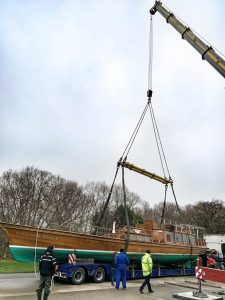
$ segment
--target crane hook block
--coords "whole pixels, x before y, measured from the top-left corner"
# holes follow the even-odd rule
[[[147,97],[150,98],[151,98],[153,93],[152,90],[148,90],[147,93]]]

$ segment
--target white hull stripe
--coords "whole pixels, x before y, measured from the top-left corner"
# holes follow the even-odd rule
[[[94,252],[99,253],[97,252],[102,252],[110,254],[114,251],[96,250],[92,250],[76,249],[60,248],[56,248],[55,246],[55,250],[58,251],[69,251],[74,252],[78,251],[87,252]],[[34,249],[40,249],[40,250],[44,249],[45,251],[46,247],[37,247],[25,246],[13,245],[8,246],[11,248]],[[188,253],[180,254],[162,253],[152,253],[152,255],[165,255],[172,256],[176,255],[177,256],[190,255],[189,251]],[[127,252],[128,255],[135,255],[145,254],[145,252]],[[193,254],[196,255],[198,254]]]

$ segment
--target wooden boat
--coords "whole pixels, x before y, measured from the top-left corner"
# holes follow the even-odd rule
[[[0,223],[0,228],[4,232],[9,243],[9,247],[12,255],[15,260],[25,262],[38,260],[40,256],[46,249],[49,244],[55,245],[55,254],[58,262],[66,262],[69,253],[76,253],[77,258],[92,258],[97,262],[110,262],[112,258],[112,252],[117,251],[124,247],[127,235],[127,229],[126,227],[100,235],[89,234],[70,232],[57,230],[47,229],[16,225],[4,223]],[[143,225],[130,229],[130,233],[129,244],[127,253],[129,258],[140,259],[147,249],[151,249],[154,264],[167,265],[175,264],[179,265],[184,264],[189,267],[193,259],[207,247],[204,239],[198,239],[196,232],[196,228],[192,227],[176,226],[165,224],[159,229],[157,225],[153,220],[145,220]]]

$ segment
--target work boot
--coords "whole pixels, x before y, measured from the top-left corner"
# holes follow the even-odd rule
[[[44,293],[44,295],[43,300],[48,300],[49,293],[47,294]]]
[[[43,291],[37,290],[36,289],[37,295],[37,300],[41,300],[42,292]]]

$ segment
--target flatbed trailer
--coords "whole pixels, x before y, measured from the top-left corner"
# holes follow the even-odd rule
[[[96,283],[100,283],[106,280],[111,280],[112,268],[112,264],[96,263],[68,263],[64,264],[60,264],[54,278],[61,280],[77,285],[84,283],[86,281],[92,281]],[[193,275],[196,273],[194,268],[189,269],[178,267],[165,268],[158,266],[154,268],[152,274],[152,278],[171,276],[178,276]],[[128,280],[131,279],[139,279],[143,278],[143,274],[141,268],[137,269],[135,265],[130,265],[127,269],[126,275]]]

